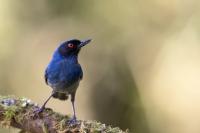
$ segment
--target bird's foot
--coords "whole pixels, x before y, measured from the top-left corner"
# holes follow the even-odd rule
[[[33,112],[39,114],[44,111],[45,108],[43,107],[39,108],[38,108]]]
[[[36,118],[34,117],[39,117],[40,116],[40,112],[41,114],[45,108],[43,107],[39,108],[35,108],[33,112],[33,117]]]
[[[67,122],[72,125],[73,125],[77,123],[78,122],[75,116],[74,116]]]

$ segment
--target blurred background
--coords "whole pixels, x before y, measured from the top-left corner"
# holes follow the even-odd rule
[[[79,59],[84,71],[84,77],[77,92],[76,103],[78,118],[86,120],[96,120],[111,125],[120,127],[124,130],[128,128],[131,132],[138,133],[200,133],[200,20],[200,1],[196,0],[170,0],[166,1],[160,0],[146,0],[142,1],[134,0],[103,0],[99,1],[89,0],[82,1],[74,0],[37,0],[31,1],[23,0],[19,1],[5,0],[1,0],[0,9],[0,94],[5,95],[12,94],[20,97],[24,96],[29,98],[41,105],[51,93],[51,89],[44,83],[44,71],[51,58],[54,50],[63,41],[74,38],[83,39],[92,38],[94,41],[82,49]],[[65,114],[72,114],[71,105],[70,101],[63,102],[53,99],[46,105],[58,112]],[[0,129],[0,132],[6,132],[15,133],[19,130],[13,129]]]

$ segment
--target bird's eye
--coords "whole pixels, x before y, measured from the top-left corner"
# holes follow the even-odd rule
[[[70,43],[68,45],[69,48],[74,48],[74,44]]]

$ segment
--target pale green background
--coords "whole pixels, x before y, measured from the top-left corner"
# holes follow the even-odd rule
[[[93,42],[82,50],[80,56],[80,63],[82,64],[84,72],[84,78],[78,90],[76,102],[78,118],[86,120],[93,119],[100,121],[104,123],[119,126],[123,129],[129,128],[136,133],[200,133],[200,88],[200,16],[200,5],[199,0],[145,0],[141,1],[137,0],[75,0],[34,0],[30,1],[26,0],[1,0],[0,7],[0,92],[2,95],[13,94],[20,97],[23,96],[30,98],[41,105],[51,92],[50,88],[46,86],[43,77],[44,71],[51,57],[54,50],[62,41],[73,38],[79,38],[81,39],[92,38]],[[56,111],[65,114],[72,114],[70,101],[64,102],[56,100],[51,100],[47,106],[52,108]],[[17,132],[17,130],[9,129],[10,133]]]

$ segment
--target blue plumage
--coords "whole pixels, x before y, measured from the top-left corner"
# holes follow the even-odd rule
[[[56,50],[52,60],[48,66],[45,72],[45,75],[46,83],[53,88],[54,91],[59,92],[63,92],[67,94],[71,94],[69,93],[76,90],[76,88],[75,88],[70,87],[76,84],[79,84],[79,81],[82,79],[83,75],[82,69],[80,65],[77,60],[77,57],[75,56],[70,56],[66,58],[61,57],[58,52]],[[60,97],[56,97],[54,98],[58,98]]]
[[[64,42],[60,45],[55,51],[53,56],[50,62],[45,71],[45,80],[48,86],[49,85],[53,90],[51,96],[49,97],[41,108],[40,111],[42,111],[45,107],[46,103],[48,102],[51,97],[57,98],[61,100],[65,100],[68,99],[68,95],[71,95],[71,100],[73,108],[74,115],[73,120],[76,120],[76,117],[74,105],[76,91],[79,85],[80,80],[83,78],[83,74],[81,66],[78,62],[78,54],[83,46],[84,46],[90,42],[91,40],[82,41],[75,39]]]

